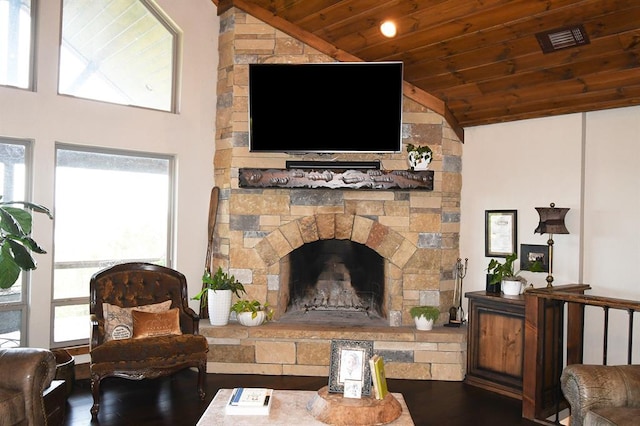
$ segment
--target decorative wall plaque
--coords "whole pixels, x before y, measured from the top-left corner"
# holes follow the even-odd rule
[[[264,169],[243,168],[239,170],[239,187],[268,188],[304,188],[386,190],[415,189],[433,191],[434,172],[432,170],[422,171],[398,170],[384,170],[320,169],[316,170],[300,169]]]

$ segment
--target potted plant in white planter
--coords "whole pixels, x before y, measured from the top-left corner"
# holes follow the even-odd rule
[[[497,259],[491,259],[488,266],[487,271],[490,276],[488,280],[488,286],[495,285],[502,288],[502,292],[506,295],[518,295],[523,292],[527,282],[525,278],[518,275],[522,270],[515,272],[514,263],[517,258],[517,253],[512,253],[506,257],[504,263],[500,263]],[[537,260],[533,262],[528,270],[532,272],[541,272],[543,271],[541,262]]]
[[[0,289],[10,288],[17,280],[21,271],[36,269],[37,264],[30,252],[42,254],[47,253],[30,236],[32,228],[32,215],[30,211],[46,214],[49,218],[53,218],[50,210],[43,206],[23,201],[2,201],[2,195],[0,198]],[[15,206],[22,204],[22,208]]]
[[[405,146],[408,153],[408,160],[411,170],[416,171],[427,170],[430,163],[432,159],[432,150],[427,146],[417,146],[409,143]]]
[[[270,321],[273,317],[273,311],[267,302],[263,304],[256,300],[240,299],[233,304],[230,309],[231,311],[236,313],[236,317],[239,323],[245,326],[255,326],[260,325],[267,321]]]
[[[439,318],[440,312],[439,307],[435,306],[415,306],[410,309],[410,314],[414,320],[417,330],[431,330],[435,321]]]
[[[244,287],[233,275],[229,275],[223,271],[220,266],[213,277],[207,269],[202,276],[203,288],[193,299],[198,300],[205,296],[208,304],[209,317],[211,325],[221,326],[228,323],[230,311],[232,294],[241,297],[241,293],[246,293]]]

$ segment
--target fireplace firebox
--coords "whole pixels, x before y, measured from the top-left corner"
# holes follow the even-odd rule
[[[305,244],[289,254],[287,260],[290,266],[289,281],[289,300],[282,321],[293,321],[301,319],[308,321],[330,321],[339,320],[343,322],[357,323],[361,322],[366,323],[384,320],[384,260],[378,253],[364,245],[348,240],[329,239]]]

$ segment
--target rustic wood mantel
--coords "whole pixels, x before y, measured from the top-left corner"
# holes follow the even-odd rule
[[[341,189],[390,190],[399,190],[414,189],[432,191],[433,187],[434,174],[432,170],[422,171],[400,170],[382,170],[372,169],[364,170],[342,169],[269,169],[239,168],[239,186],[251,188],[308,188]]]

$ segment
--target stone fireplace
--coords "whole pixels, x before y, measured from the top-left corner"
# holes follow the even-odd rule
[[[214,172],[220,196],[215,232],[214,267],[221,266],[246,285],[247,297],[267,301],[275,310],[275,321],[264,326],[250,329],[241,326],[207,327],[201,321],[201,332],[210,339],[209,372],[316,375],[327,375],[330,340],[335,338],[374,339],[374,350],[385,355],[388,377],[407,377],[446,380],[463,380],[466,359],[466,329],[441,328],[431,333],[415,332],[409,310],[411,306],[427,304],[442,307],[441,323],[448,319],[448,310],[453,302],[453,268],[459,255],[458,250],[462,145],[444,118],[409,98],[404,99],[403,142],[430,146],[435,156],[429,168],[434,170],[433,190],[375,190],[280,188],[241,188],[238,182],[239,168],[283,169],[286,160],[317,160],[325,157],[249,153],[247,97],[248,62],[326,62],[334,59],[231,6],[221,16],[221,22]],[[407,170],[406,153],[393,154],[348,154],[336,159],[348,161],[380,161],[386,170]]]

